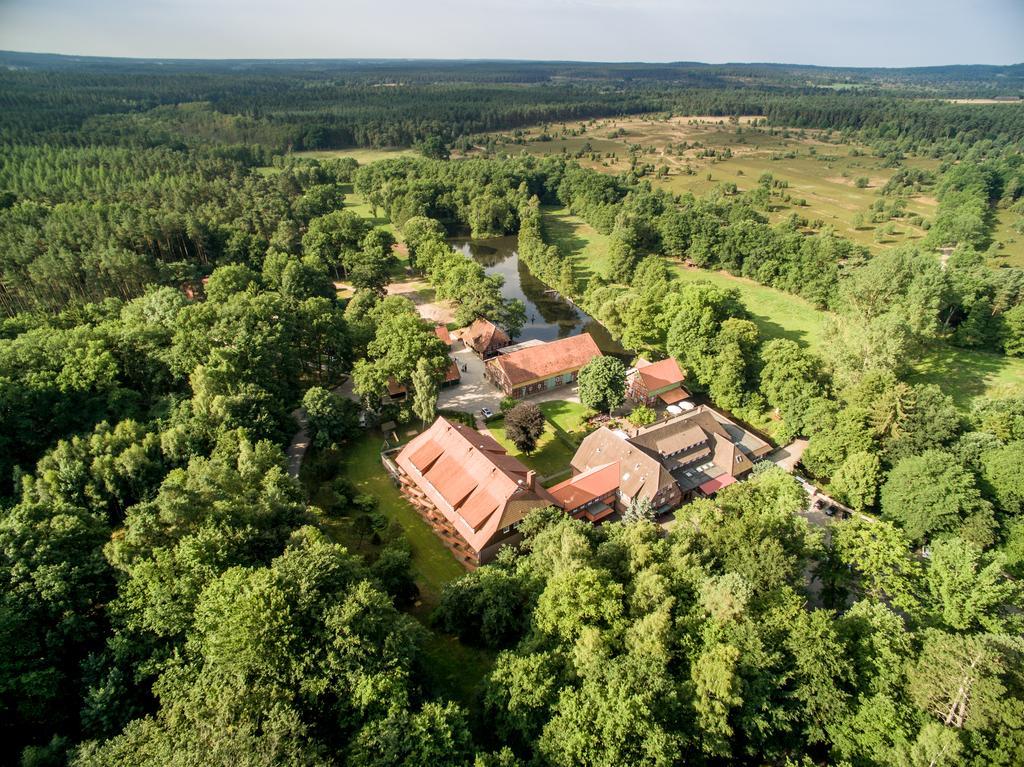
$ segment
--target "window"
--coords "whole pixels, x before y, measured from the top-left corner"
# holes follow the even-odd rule
[[[735,461],[738,464],[742,462],[743,456],[739,455],[737,455]]]

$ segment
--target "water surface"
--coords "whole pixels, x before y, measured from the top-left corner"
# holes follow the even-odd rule
[[[517,238],[512,236],[485,239],[455,238],[450,240],[453,248],[481,264],[487,273],[500,275],[504,280],[502,295],[508,299],[517,298],[525,304],[527,320],[516,342],[536,339],[546,342],[587,332],[591,334],[600,349],[606,354],[622,357],[628,362],[633,356],[615,340],[604,326],[578,307],[549,290],[548,286],[535,277],[519,259],[517,249]]]

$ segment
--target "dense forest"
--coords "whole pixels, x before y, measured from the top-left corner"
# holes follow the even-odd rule
[[[1020,208],[1024,193],[1024,106],[950,103],[944,99],[1024,94],[1022,67],[855,70],[764,65],[627,65],[488,62],[153,62],[3,54],[0,91],[0,762],[27,765],[474,765],[819,765],[941,767],[1019,764],[1024,750],[1024,462],[1024,399],[979,399],[965,411],[940,386],[913,381],[910,368],[930,350],[953,347],[1024,356],[1024,271],[985,264],[994,208]],[[680,360],[690,389],[752,424],[770,417],[777,441],[808,437],[803,472],[861,515],[821,531],[797,515],[808,500],[796,479],[773,466],[679,512],[670,533],[645,518],[593,527],[548,508],[524,521],[524,545],[447,584],[429,615],[419,605],[411,542],[384,529],[373,499],[337,477],[327,505],[287,470],[285,452],[303,405],[314,450],[352,451],[366,438],[358,404],[331,391],[349,375],[362,404],[408,425],[431,421],[448,360],[443,344],[406,298],[387,295],[387,284],[408,269],[453,306],[458,325],[486,316],[516,336],[526,319],[522,303],[502,299],[500,281],[447,244],[449,232],[517,236],[521,261],[542,281],[575,300],[633,352]],[[474,150],[481,132],[530,125],[645,112],[760,117],[764,126],[820,129],[836,142],[858,139],[897,170],[881,195],[889,201],[922,184],[935,193],[938,209],[923,242],[875,253],[796,216],[772,224],[773,177],[744,194],[676,195],[653,189],[639,164],[618,176],[584,168],[571,157],[446,157],[452,144]],[[671,265],[685,262],[779,288],[832,313],[824,357],[789,339],[763,337],[738,291],[676,278]],[[609,238],[609,274],[592,275],[551,241],[541,213],[560,205]],[[457,700],[431,669],[437,641],[459,642],[493,661],[467,697]],[[416,147],[421,155],[359,164],[350,158],[308,159],[293,150],[347,147]],[[366,556],[335,540],[339,514],[379,544]],[[381,398],[392,380],[409,385],[413,407],[384,409]],[[900,165],[912,153],[942,163],[929,177]]]

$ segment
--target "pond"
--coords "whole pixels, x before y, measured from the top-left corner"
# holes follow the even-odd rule
[[[585,332],[590,333],[603,353],[619,357],[628,363],[633,357],[609,332],[605,327],[578,307],[557,295],[531,273],[518,257],[516,236],[507,236],[487,239],[454,238],[450,240],[453,248],[480,263],[488,274],[500,275],[504,280],[502,295],[507,299],[517,298],[525,304],[527,320],[517,342],[532,340],[550,341],[575,335]]]

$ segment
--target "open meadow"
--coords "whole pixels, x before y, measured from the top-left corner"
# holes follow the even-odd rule
[[[513,134],[497,134],[497,151],[503,154],[574,155],[583,166],[610,173],[628,172],[634,156],[643,164],[667,167],[667,174],[660,178],[655,171],[647,176],[655,187],[701,196],[732,183],[740,193],[755,188],[763,173],[789,185],[781,191],[791,199],[773,198],[770,218],[780,220],[793,214],[835,229],[837,233],[873,250],[923,238],[925,230],[908,222],[915,214],[927,218],[934,214],[936,201],[924,194],[910,198],[905,216],[892,222],[891,231],[879,232],[883,224],[870,224],[870,207],[879,197],[879,191],[895,172],[861,145],[839,142],[838,136],[821,131],[760,127],[756,118],[679,117],[659,118],[650,115],[524,129]],[[934,170],[938,161],[914,157],[904,160],[905,167]]]

